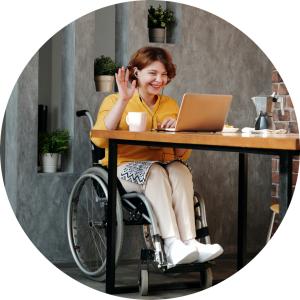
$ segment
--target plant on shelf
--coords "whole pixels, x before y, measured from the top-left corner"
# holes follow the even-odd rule
[[[59,158],[59,155],[65,152],[69,149],[70,140],[70,136],[68,130],[57,130],[47,133],[43,133],[39,135],[39,143],[38,141],[39,152],[42,156],[42,168],[43,172],[48,173],[52,173],[57,171],[58,162]]]
[[[148,10],[148,21],[149,37],[149,41],[152,42],[158,42],[163,43],[165,40],[165,34],[166,28],[175,23],[175,17],[173,12],[169,9],[163,9],[161,5],[160,4],[157,8],[153,8],[152,4]]]
[[[114,75],[117,71],[118,67],[116,63],[113,61],[111,57],[107,57],[107,56],[102,55],[99,57],[95,58],[94,63],[94,77],[95,81],[96,91],[107,92],[111,92],[113,91],[114,83]]]

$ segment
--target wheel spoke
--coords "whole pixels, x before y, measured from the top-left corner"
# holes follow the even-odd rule
[[[86,204],[87,216],[87,222],[89,223],[90,218],[89,213],[89,201],[88,190],[89,189],[85,188],[85,200]]]
[[[89,232],[91,232],[92,238],[93,239],[96,250],[97,251],[102,262],[103,264],[104,260],[102,258],[101,251],[98,246],[98,244],[94,235],[95,233],[93,229]]]
[[[102,236],[100,232],[99,232],[95,226],[91,227],[95,230],[92,230],[98,235],[100,240],[105,248],[106,250],[106,242],[104,241]]]
[[[107,191],[106,180],[102,179],[103,171],[98,171],[95,167],[91,173],[87,172],[80,177],[76,182],[72,190],[69,198],[68,213],[68,234],[69,244],[71,248],[72,254],[77,265],[84,274],[101,279],[105,276],[106,253],[107,249],[106,240],[106,225]],[[122,211],[119,202],[117,204],[116,261],[120,253],[123,236],[123,220]]]

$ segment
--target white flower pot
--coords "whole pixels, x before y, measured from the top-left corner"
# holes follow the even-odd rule
[[[57,171],[58,159],[58,153],[47,153],[42,155],[42,171],[45,173],[54,173]]]

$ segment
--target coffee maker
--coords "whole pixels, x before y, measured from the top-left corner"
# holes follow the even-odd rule
[[[277,96],[275,92],[272,95],[268,96],[256,96],[251,98],[255,106],[257,115],[254,126],[255,130],[268,129],[274,129],[273,116],[274,104],[279,101],[281,109],[281,114],[284,115],[283,104],[283,97],[278,95]]]

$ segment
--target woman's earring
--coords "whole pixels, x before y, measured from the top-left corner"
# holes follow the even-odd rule
[[[136,71],[134,74],[136,78],[138,77],[138,73]]]

